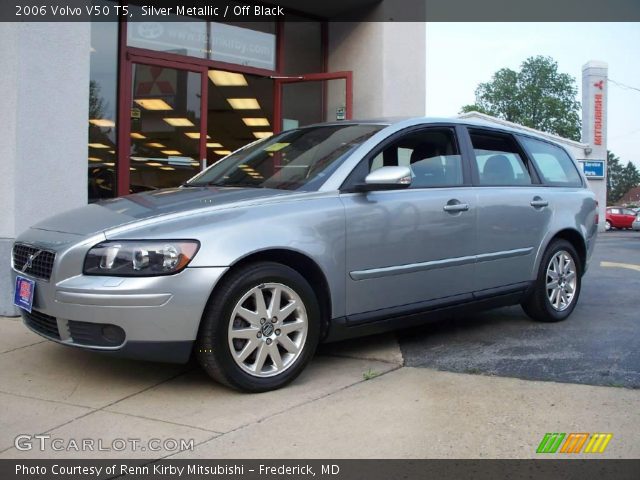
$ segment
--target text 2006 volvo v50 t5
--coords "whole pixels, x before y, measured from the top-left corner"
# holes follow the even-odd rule
[[[558,145],[523,132],[454,120],[417,119],[394,122],[338,122],[291,130],[240,149],[179,187],[133,195],[75,209],[37,224],[15,240],[12,266],[16,282],[15,303],[21,307],[26,326],[43,336],[66,345],[144,359],[185,363],[193,352],[212,378],[241,390],[257,392],[281,387],[296,377],[312,357],[318,343],[412,325],[444,312],[521,304],[528,315],[539,321],[560,321],[569,316],[578,301],[582,277],[595,244],[598,218],[595,198],[572,158]]]

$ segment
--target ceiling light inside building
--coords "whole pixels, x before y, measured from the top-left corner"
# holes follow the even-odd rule
[[[260,139],[269,137],[273,135],[273,132],[267,131],[262,131],[260,132],[253,132],[253,134],[256,138]]]
[[[228,98],[227,101],[233,109],[240,110],[249,110],[260,109],[260,106],[256,98]]]
[[[163,118],[164,121],[170,125],[175,127],[179,127],[194,126],[194,125],[189,119],[185,118],[176,118],[166,117],[168,118]]]
[[[134,102],[147,110],[159,111],[163,111],[172,110],[172,107],[163,100],[161,99],[135,99]]]
[[[245,77],[239,73],[235,73],[217,70],[209,70],[208,75],[212,82],[217,86],[247,86],[248,84]]]
[[[91,119],[90,118],[89,123],[95,126],[103,128],[108,128],[115,127],[115,122],[111,120],[107,119]]]
[[[230,154],[232,152],[229,150],[214,150],[214,153],[218,155],[222,155],[225,156]]]
[[[181,155],[181,152],[177,150],[162,150],[161,152],[166,155]]]
[[[130,134],[131,138],[138,139],[146,139],[146,136],[142,135],[141,133],[133,132]]]
[[[160,167],[164,165],[163,163],[155,162],[150,162],[146,163],[147,166],[158,167]]]
[[[145,145],[150,147],[159,148],[165,148],[167,147],[163,144],[156,142],[152,142],[150,143],[146,143]]]
[[[171,171],[175,170],[175,168],[167,166],[163,166],[159,168],[162,170]]]
[[[244,118],[242,119],[245,124],[246,125],[250,127],[255,127],[259,126],[261,127],[270,125],[268,119],[266,118]]]
[[[107,149],[111,148],[110,146],[100,143],[90,143],[87,145],[91,148],[102,149]]]
[[[221,148],[222,146],[222,144],[215,142],[208,142],[207,144],[206,142],[206,147],[209,148]]]
[[[185,135],[190,138],[193,139],[200,139],[200,133],[198,132],[185,132]],[[210,138],[209,134],[208,136],[207,134],[207,138]]]

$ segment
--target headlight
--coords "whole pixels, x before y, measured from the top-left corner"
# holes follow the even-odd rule
[[[94,246],[86,255],[83,272],[88,275],[123,276],[149,276],[166,275],[176,273],[185,268],[195,255],[199,247],[199,242],[192,240],[168,241],[125,241],[107,241]]]

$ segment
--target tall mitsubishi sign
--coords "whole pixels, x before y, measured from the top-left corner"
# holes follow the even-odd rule
[[[590,184],[590,188],[595,192],[599,202],[600,216],[600,229],[603,229],[605,217],[606,201],[607,130],[607,108],[608,90],[607,86],[608,66],[605,62],[597,61],[591,61],[582,66],[582,142],[590,145],[585,151],[585,159],[579,159]]]

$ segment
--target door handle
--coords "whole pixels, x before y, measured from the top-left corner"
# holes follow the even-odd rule
[[[466,211],[470,210],[469,209],[469,205],[467,204],[462,203],[458,203],[456,204],[446,204],[443,208],[444,211],[452,213]]]
[[[540,208],[545,207],[549,205],[549,202],[540,198],[541,197],[535,197],[530,203],[531,206],[535,208]]]

